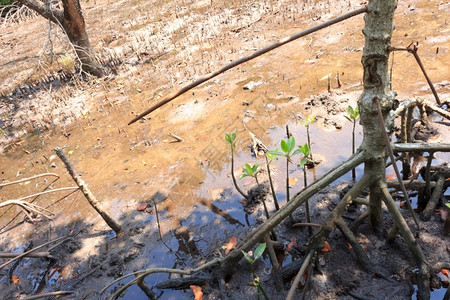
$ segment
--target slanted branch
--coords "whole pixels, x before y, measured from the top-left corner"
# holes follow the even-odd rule
[[[100,215],[108,225],[112,229],[118,234],[122,231],[121,227],[110,215],[102,206],[101,204],[95,197],[89,189],[86,184],[81,178],[81,176],[77,173],[68,159],[64,154],[62,148],[56,148],[55,151],[58,156],[66,167],[69,173],[72,177],[78,186],[89,203]]]

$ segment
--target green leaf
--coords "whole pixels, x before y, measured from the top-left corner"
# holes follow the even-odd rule
[[[242,250],[240,251],[243,253],[244,257],[249,263],[253,264],[254,262],[254,260],[247,254],[249,253],[247,253]]]
[[[445,205],[450,208],[450,203],[446,203]]]
[[[304,157],[301,159],[299,164],[301,168],[305,168],[304,167],[308,161],[307,157]]]
[[[247,163],[246,162],[244,172],[246,171],[247,174],[252,175],[253,173],[252,167]]]
[[[344,116],[348,121],[353,122],[353,121],[349,116],[345,115]]]
[[[276,156],[276,154],[271,151],[267,151],[269,152],[266,152],[266,155],[269,160],[269,164]]]
[[[301,150],[301,151],[304,155],[305,156],[309,156],[310,154],[310,149],[307,143],[306,142],[303,146],[299,146],[299,147]]]
[[[298,155],[296,154],[302,153],[302,150],[300,149],[296,149],[291,156]]]
[[[238,178],[241,179],[245,177],[252,176],[246,173],[242,173],[244,174],[240,174],[242,175]]]
[[[354,110],[355,115],[355,119],[358,118],[359,114],[359,108],[357,105]]]
[[[278,149],[274,150],[268,151],[269,154],[276,156],[285,156],[285,154],[281,152],[277,151],[279,150]]]
[[[258,168],[260,164],[261,163],[256,163],[252,168],[253,175],[256,174]]]
[[[289,152],[289,147],[288,143],[284,140],[282,140],[281,143],[281,147],[282,151],[286,153],[287,155]]]
[[[254,252],[254,261],[256,261],[263,253],[266,247],[266,243],[263,243],[259,245]]]
[[[289,153],[294,149],[295,145],[295,139],[292,135],[288,140],[287,142],[288,146],[288,153]]]
[[[354,112],[353,108],[349,105],[347,110],[348,114],[350,117],[351,118],[353,119]]]

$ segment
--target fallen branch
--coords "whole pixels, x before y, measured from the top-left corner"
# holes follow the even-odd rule
[[[297,39],[315,32],[360,14],[367,12],[367,7],[363,7],[327,21],[290,36],[255,52],[252,54],[238,59],[216,71],[198,79],[195,81],[185,86],[175,93],[156,104],[131,120],[127,125],[130,125],[162,106],[168,103],[174,99],[190,90],[228,70],[253,59],[279,47],[291,42]]]
[[[77,174],[72,165],[68,159],[64,154],[62,148],[55,148],[54,150],[58,156],[65,165],[70,174],[88,201],[91,206],[96,210],[105,221],[111,229],[113,229],[117,234],[121,232],[121,228],[110,215],[106,210],[104,210],[99,202],[91,192],[85,183],[81,178],[81,176]]]
[[[46,209],[35,204],[29,203],[25,201],[19,200],[8,200],[1,203],[0,204],[0,208],[5,206],[12,205],[17,205],[22,208],[24,212],[32,222],[33,218],[29,213],[30,211],[43,216],[47,218],[48,219],[52,219],[51,217],[47,215],[43,212],[41,211],[47,211],[51,213],[51,214],[55,214],[54,213]]]

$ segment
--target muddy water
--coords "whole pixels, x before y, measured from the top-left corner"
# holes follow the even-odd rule
[[[357,17],[263,56],[217,78],[157,111],[144,122],[129,126],[125,125],[134,115],[160,99],[153,91],[166,95],[184,84],[175,82],[173,88],[162,90],[152,82],[160,80],[152,77],[154,70],[149,64],[142,64],[134,72],[140,79],[127,82],[125,77],[106,82],[92,99],[93,109],[81,119],[66,128],[27,136],[22,143],[2,154],[0,163],[1,179],[10,181],[46,172],[53,172],[62,176],[52,187],[74,186],[60,161],[53,157],[53,148],[67,145],[65,152],[97,198],[112,212],[113,217],[119,220],[130,211],[135,213],[137,205],[154,199],[157,203],[164,232],[179,229],[172,235],[166,236],[167,244],[174,249],[173,253],[157,247],[148,251],[148,257],[158,259],[161,265],[172,266],[177,260],[176,249],[194,256],[214,249],[207,240],[224,242],[228,236],[240,234],[255,222],[255,218],[244,213],[230,176],[229,149],[224,139],[224,133],[238,130],[238,139],[235,171],[237,175],[244,164],[255,161],[248,148],[251,142],[247,130],[251,131],[271,149],[278,147],[281,139],[285,138],[286,123],[300,144],[306,142],[305,128],[299,124],[296,116],[307,116],[304,105],[309,96],[326,91],[328,75],[333,91],[341,93],[356,92],[350,96],[350,104],[354,105],[361,87],[362,70],[360,64],[363,42],[362,17]],[[393,46],[406,46],[413,41],[419,41],[421,57],[440,94],[448,97],[450,87],[447,80],[450,76],[446,63],[449,59],[448,29],[443,19],[448,8],[436,1],[416,1],[413,9],[404,3],[399,4]],[[322,162],[313,170],[307,170],[309,183],[349,156],[351,151],[351,124],[342,119],[342,130],[325,131],[312,124],[311,129],[313,152]],[[423,96],[432,99],[427,84],[410,54],[396,53],[394,58],[393,87],[402,97]],[[253,30],[234,35],[237,43],[248,38],[258,48],[317,23],[309,18],[270,29],[270,21],[254,23]],[[39,197],[35,203],[47,207],[57,201],[50,209],[63,216],[102,223],[79,192],[61,200],[62,193],[51,197]],[[6,187],[0,190],[2,199],[14,199],[40,191],[52,181],[40,179],[18,186]],[[279,198],[284,204],[284,184],[285,164],[281,161],[277,161],[274,175]],[[289,176],[298,179],[291,190],[291,195],[303,187],[303,172],[293,163]],[[1,220],[2,228],[19,210],[12,207]],[[249,189],[253,182],[245,179],[238,181],[245,189]],[[244,90],[244,86],[252,81],[260,84],[252,90]],[[263,30],[265,38],[259,42],[252,36]],[[176,142],[168,133],[179,135],[184,141]],[[142,221],[155,224],[154,216],[150,215]],[[128,84],[122,90],[115,87],[124,82]],[[342,89],[337,89],[337,74],[342,85]],[[358,126],[357,145],[362,138]],[[225,42],[220,50],[227,53]],[[16,244],[27,240],[25,235]],[[243,53],[251,52],[249,47]]]

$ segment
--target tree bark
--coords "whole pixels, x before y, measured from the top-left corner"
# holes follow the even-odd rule
[[[83,17],[79,0],[62,0],[63,10],[57,9],[53,9],[41,2],[36,0],[17,0],[45,18],[50,20],[62,28],[67,35],[75,50],[77,56],[81,65],[82,70],[92,75],[99,77],[103,75],[103,67],[96,58],[96,54],[89,40],[86,30],[85,22]]]
[[[361,149],[371,154],[371,159],[365,164],[365,173],[369,173],[373,175],[373,183],[370,187],[370,215],[369,219],[372,226],[376,228],[380,225],[382,219],[381,214],[381,199],[380,194],[376,185],[378,179],[385,179],[385,167],[386,156],[385,145],[381,130],[387,130],[379,127],[377,107],[374,101],[375,98],[379,99],[382,109],[385,122],[389,112],[393,107],[395,94],[390,89],[390,80],[388,70],[389,50],[391,38],[393,30],[393,17],[397,4],[397,0],[389,0],[379,1],[374,0],[369,2],[368,11],[364,18],[366,26],[363,30],[365,38],[365,44],[363,52],[362,61],[364,72],[363,78],[364,88],[363,92],[358,102],[360,114],[360,120],[363,127],[364,136]]]

